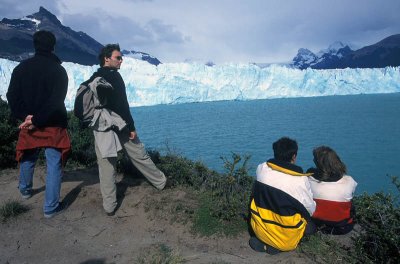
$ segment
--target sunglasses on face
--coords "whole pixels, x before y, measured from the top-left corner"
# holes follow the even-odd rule
[[[118,56],[114,57],[110,57],[115,59],[117,59],[115,60],[122,61],[123,60],[122,56]]]

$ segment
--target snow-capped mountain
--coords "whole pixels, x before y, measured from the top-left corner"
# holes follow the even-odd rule
[[[56,49],[56,53],[62,61],[77,63],[83,65],[93,65],[98,64],[98,54],[103,45],[98,42],[84,32],[77,32],[61,24],[57,17],[41,6],[38,12],[19,19],[13,19],[3,18],[0,22],[0,58],[4,58],[16,61],[20,61],[33,55],[34,51],[32,40],[32,35],[39,30],[48,30],[54,33],[57,39]],[[150,56],[149,54],[138,52],[134,53],[141,53],[141,59],[155,65],[160,63],[158,59]]]
[[[292,63],[295,68],[301,69],[305,69],[309,67],[315,63],[317,61],[318,57],[313,52],[309,50],[304,48],[300,48],[298,51],[297,55],[293,58],[293,63]]]
[[[126,56],[141,60],[146,61],[156,66],[160,64],[161,63],[157,58],[152,56],[147,53],[142,52],[138,51],[131,50],[131,51],[126,50],[122,50],[121,52],[126,58]]]
[[[41,6],[38,12],[20,19],[9,19],[5,18],[0,21],[0,38],[2,45],[0,45],[0,57],[18,61],[25,59],[31,56],[34,52],[32,41],[32,35],[39,30],[48,30],[54,33],[57,39],[56,52],[62,61],[66,61],[78,63],[84,65],[92,65],[98,63],[97,55],[102,46],[101,44],[83,32],[77,32],[68,27],[63,26],[57,17]]]
[[[247,100],[292,97],[306,97],[336,95],[385,93],[400,93],[400,80],[399,67],[392,67],[369,69],[350,69],[318,70],[312,69],[300,70],[277,65],[270,65],[263,68],[253,64],[226,64],[207,66],[202,63],[165,63],[154,66],[144,61],[126,57],[121,67],[120,72],[126,84],[128,101],[131,106],[144,106],[162,104],[171,104],[229,100]],[[63,63],[69,78],[69,86],[65,103],[68,109],[72,109],[75,96],[80,83],[86,80],[97,70],[98,66],[83,66],[73,63]],[[0,95],[2,99],[6,99],[6,94],[12,71],[18,63],[0,58]]]
[[[340,42],[336,42],[330,45],[328,49],[322,50],[316,54],[307,49],[301,48],[293,59],[291,66],[300,69],[304,69],[308,68],[319,69],[350,68],[383,68],[389,66],[400,66],[400,34],[396,34],[388,37],[375,44],[356,50],[352,50],[349,46]]]
[[[298,54],[294,58],[292,63],[295,68],[302,69],[310,68],[317,69],[325,69],[336,68],[337,63],[343,58],[353,51],[348,45],[346,45],[339,41],[332,44],[326,49],[320,51],[316,54],[309,50],[303,48],[299,49]]]

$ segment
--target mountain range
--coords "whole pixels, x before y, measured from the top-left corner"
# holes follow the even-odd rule
[[[346,45],[341,42],[336,42],[329,46],[328,49],[320,51],[316,54],[305,48],[301,48],[293,59],[291,65],[296,68],[303,69],[309,68],[318,69],[352,68],[381,68],[389,66],[400,66],[400,34],[394,34],[372,45],[363,47],[362,49],[353,50],[347,45]]]
[[[41,6],[38,12],[19,19],[13,19],[3,18],[0,22],[0,58],[3,58],[15,61],[20,61],[34,55],[34,50],[32,42],[32,35],[39,30],[48,30],[53,32],[57,38],[56,53],[62,61],[77,63],[83,65],[91,65],[98,64],[97,56],[103,45],[82,31],[77,32],[61,24],[57,17]],[[364,47],[360,49],[354,50],[341,42],[335,42],[326,49],[315,54],[311,51],[305,48],[301,48],[290,64],[293,68],[304,69],[308,68],[319,69],[352,68],[380,68],[388,66],[400,66],[400,34],[396,34],[388,37],[372,45]],[[157,66],[161,63],[158,59],[144,52],[132,50],[122,50],[123,55],[142,60]]]
[[[77,32],[61,24],[57,17],[41,6],[38,12],[19,19],[13,19],[3,18],[0,22],[0,58],[3,58],[15,61],[20,61],[26,59],[34,54],[34,49],[32,41],[32,37],[35,32],[39,30],[49,30],[55,34],[57,41],[56,48],[56,53],[62,61],[77,63],[83,65],[91,65],[98,64],[98,60],[97,56],[103,45],[82,31]],[[121,52],[125,55],[141,59],[155,65],[162,63],[158,59],[153,57],[146,53],[137,51],[125,51]]]

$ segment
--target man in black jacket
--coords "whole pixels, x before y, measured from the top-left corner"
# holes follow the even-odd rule
[[[17,159],[20,163],[20,170],[19,189],[23,198],[27,199],[32,196],[33,178],[34,169],[39,153],[39,148],[45,148],[47,167],[45,200],[44,205],[44,217],[49,218],[64,210],[64,205],[59,201],[62,175],[62,165],[70,148],[70,141],[66,130],[67,124],[67,115],[64,103],[68,87],[68,76],[59,59],[53,52],[56,41],[55,35],[48,31],[38,31],[32,36],[35,50],[35,56],[21,62],[13,71],[7,94],[8,102],[13,116],[23,121],[19,126],[20,132],[17,144]]]
[[[166,178],[163,172],[158,169],[152,161],[138,137],[130,111],[126,93],[126,89],[124,81],[118,71],[123,61],[121,52],[118,44],[107,44],[101,51],[99,55],[100,67],[89,80],[93,80],[97,77],[102,77],[113,87],[110,89],[99,86],[97,88],[98,97],[101,102],[103,107],[119,115],[127,124],[126,129],[116,132],[121,145],[130,160],[139,171],[158,189],[163,189],[166,183]],[[116,157],[103,157],[101,152],[102,142],[95,137],[95,146],[99,169],[100,186],[103,199],[103,207],[109,217],[114,215],[117,204],[116,195],[115,173]]]

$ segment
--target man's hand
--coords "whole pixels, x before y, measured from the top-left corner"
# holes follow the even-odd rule
[[[137,136],[137,135],[136,131],[131,131],[129,135],[129,139],[132,140],[134,140]]]
[[[28,115],[25,119],[25,121],[19,125],[19,129],[25,129],[32,130],[36,127],[32,124],[32,119],[33,115]]]

